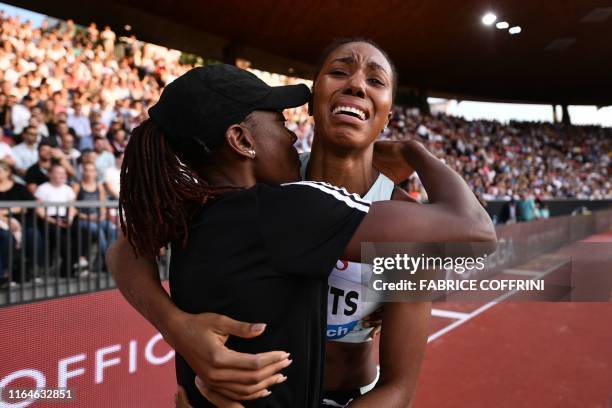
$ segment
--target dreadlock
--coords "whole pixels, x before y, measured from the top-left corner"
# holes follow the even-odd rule
[[[169,242],[182,238],[183,246],[188,240],[188,224],[196,211],[208,200],[233,188],[227,187],[217,187],[208,185],[195,171],[184,162],[189,163],[188,157],[194,155],[177,149],[172,149],[163,132],[152,120],[148,119],[136,127],[133,131],[125,151],[120,180],[119,216],[122,230],[137,255],[157,257],[161,248],[166,246]]]

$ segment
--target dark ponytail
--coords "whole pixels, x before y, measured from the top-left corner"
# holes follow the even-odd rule
[[[133,131],[125,151],[121,174],[121,183],[119,203],[119,215],[123,232],[138,256],[146,256],[157,257],[161,248],[166,246],[170,242],[181,238],[184,245],[188,236],[188,224],[196,211],[209,199],[228,191],[228,188],[213,187],[204,182],[193,169],[181,160],[181,152],[172,150],[163,132],[152,120],[148,119],[136,127]]]

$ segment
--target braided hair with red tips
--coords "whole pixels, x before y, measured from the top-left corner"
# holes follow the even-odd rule
[[[147,119],[137,127],[133,131],[125,151],[121,172],[119,207],[119,214],[122,232],[126,236],[137,256],[158,257],[161,249],[170,242],[181,238],[184,245],[188,237],[188,224],[197,210],[210,199],[236,188],[210,186],[188,165],[190,158],[196,155],[188,149],[173,149],[161,129],[151,119]]]

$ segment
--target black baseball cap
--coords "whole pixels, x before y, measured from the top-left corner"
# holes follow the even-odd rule
[[[223,141],[225,132],[229,126],[240,123],[252,112],[258,110],[280,111],[284,109],[297,107],[307,103],[311,96],[309,88],[305,84],[271,87],[248,71],[226,64],[216,64],[192,69],[172,82],[164,89],[158,102],[149,109],[149,117],[162,128],[172,146],[189,145],[195,143],[208,152],[220,145]]]

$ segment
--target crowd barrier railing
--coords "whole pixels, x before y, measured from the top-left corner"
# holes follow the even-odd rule
[[[116,240],[120,227],[118,218],[117,201],[84,201],[62,202],[2,201],[0,207],[0,306],[34,301],[115,288],[115,284],[105,264],[105,257],[108,247]],[[160,279],[167,279],[169,263],[165,250],[160,259]]]
[[[106,267],[104,257],[109,246],[116,238],[120,228],[116,201],[99,202],[91,201],[82,201],[55,203],[5,201],[0,203],[0,277],[0,306],[16,304],[111,289],[117,287]],[[499,241],[515,240],[528,242],[528,248],[533,248],[533,256],[557,249],[565,243],[574,242],[593,234],[612,229],[612,210],[601,210],[588,215],[563,216],[529,222],[496,226]],[[170,251],[163,251],[158,264],[161,280],[168,280]]]

